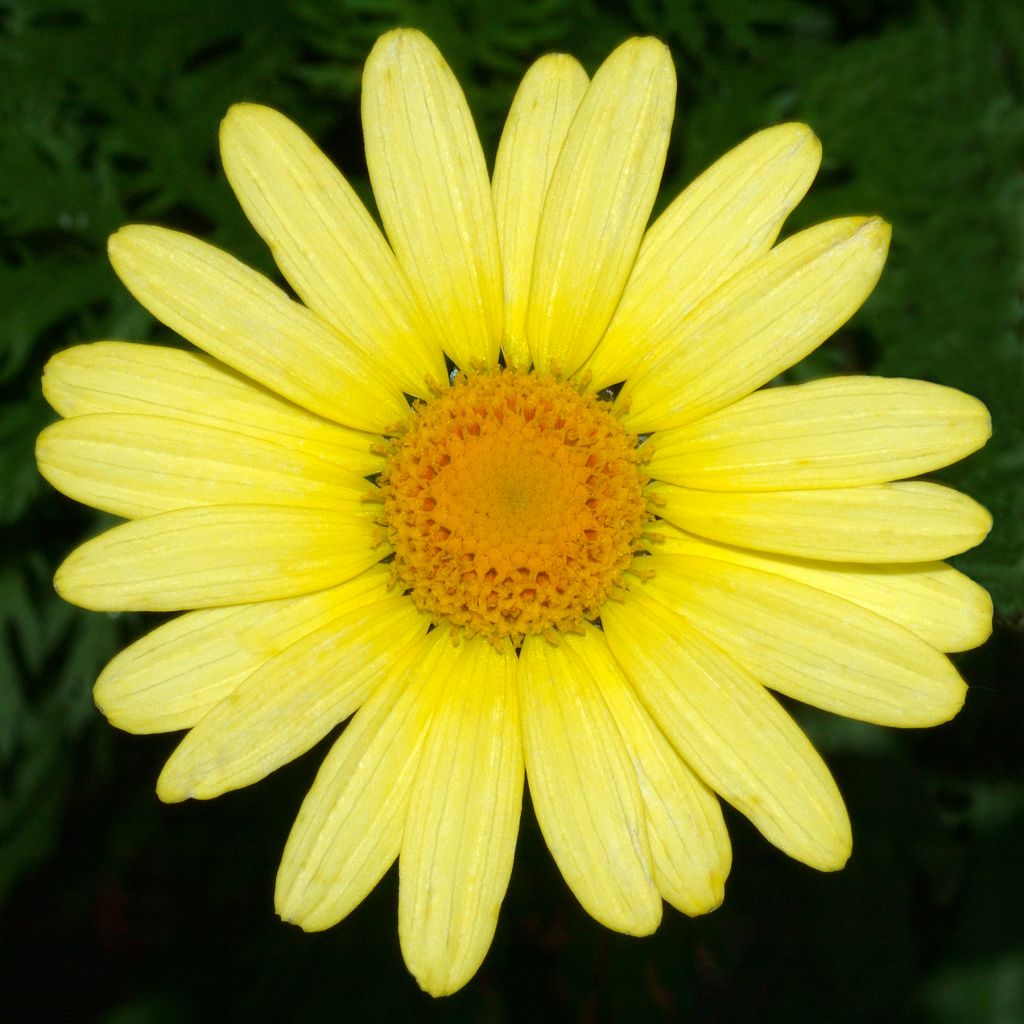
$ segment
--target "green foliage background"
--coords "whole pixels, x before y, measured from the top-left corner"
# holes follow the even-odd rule
[[[67,1020],[127,1024],[268,1020],[607,1021],[1024,1022],[1024,784],[1020,630],[1024,606],[1022,299],[1024,295],[1024,9],[997,0],[930,2],[683,0],[287,0],[0,0],[0,521],[0,944],[0,1020]],[[437,1003],[420,994],[399,961],[393,873],[347,921],[324,935],[305,935],[273,917],[272,888],[278,855],[325,745],[256,787],[207,804],[160,806],[152,786],[175,737],[126,737],[109,728],[92,706],[89,687],[106,659],[151,624],[140,616],[81,613],[57,600],[49,581],[56,563],[103,518],[58,496],[35,475],[33,438],[51,418],[37,384],[48,355],[77,342],[105,338],[171,340],[119,286],[104,257],[105,237],[127,221],[153,221],[200,234],[272,274],[269,258],[237,208],[217,163],[217,123],[231,102],[251,99],[278,107],[306,126],[367,196],[358,114],[360,67],[377,33],[397,25],[418,25],[434,37],[464,83],[490,155],[518,79],[531,59],[554,48],[576,53],[591,70],[626,35],[652,32],[672,46],[680,77],[680,107],[662,201],[748,132],[782,119],[806,119],[824,140],[824,171],[790,227],[846,213],[881,213],[894,223],[894,249],[878,291],[849,326],[791,374],[796,378],[856,370],[933,379],[977,394],[992,408],[996,433],[988,449],[942,475],[990,507],[997,525],[987,544],[957,561],[994,593],[998,630],[989,645],[958,660],[973,689],[963,715],[938,731],[897,733],[796,710],[832,766],[850,805],[857,845],[846,872],[825,877],[785,860],[732,814],[736,859],[724,908],[695,922],[670,912],[656,937],[635,941],[603,931],[580,910],[558,876],[527,810],[515,870],[493,950],[476,980],[457,996]]]

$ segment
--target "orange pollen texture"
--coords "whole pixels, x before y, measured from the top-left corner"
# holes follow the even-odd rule
[[[632,560],[648,516],[643,490],[648,478],[641,472],[635,442],[601,400],[582,396],[565,383],[529,372],[500,369],[461,377],[442,396],[415,408],[410,427],[393,445],[380,479],[389,538],[395,549],[395,572],[416,603],[438,622],[449,621],[469,633],[521,642],[525,635],[578,630],[583,620],[593,618]]]

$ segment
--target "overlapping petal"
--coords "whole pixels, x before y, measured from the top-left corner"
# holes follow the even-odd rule
[[[42,383],[44,397],[63,418],[106,413],[142,414],[177,420],[191,425],[216,427],[308,453],[340,465],[358,477],[380,470],[383,459],[371,450],[380,441],[376,435],[347,428],[295,405],[204,354],[138,343],[98,342],[68,349],[53,356],[46,365]]]
[[[891,228],[878,218],[851,217],[824,223],[795,234],[750,264],[701,301],[679,323],[660,360],[628,379],[618,398],[625,424],[635,432],[648,432],[682,425],[722,408],[754,391],[817,347],[853,315],[876,285],[886,256]]]
[[[329,509],[358,514],[360,505],[372,491],[367,482],[310,453],[220,429],[156,416],[123,414],[95,414],[63,420],[46,429],[38,439],[36,453],[40,471],[56,488],[73,498],[118,516],[132,518],[189,507],[259,503],[311,509]]]
[[[821,145],[806,124],[785,124],[760,131],[724,155],[680,194],[646,233],[623,295],[601,343],[585,365],[595,389],[616,383],[658,363],[673,341],[684,317],[701,299],[772,247],[785,219],[805,193],[817,171],[821,156]]]
[[[849,820],[836,784],[810,742],[775,700],[727,655],[696,632],[685,620],[658,603],[637,583],[624,603],[607,602],[602,615],[610,648],[650,713],[680,754],[710,787],[748,817],[766,838],[790,856],[820,870],[837,870],[847,861],[852,843]]]
[[[191,730],[166,763],[156,786],[160,799],[170,802],[191,798],[206,799],[252,784],[305,752],[361,705],[375,684],[392,673],[399,658],[411,642],[426,632],[428,622],[417,609],[400,595],[393,594],[342,613],[266,661],[226,697]]]
[[[435,334],[453,360],[461,367],[496,364],[503,326],[501,266],[491,191],[482,149],[461,88],[434,44],[419,32],[402,28],[381,36],[370,53],[363,75],[362,114],[367,163],[374,194],[387,234]]]
[[[433,337],[391,250],[357,195],[339,171],[301,129],[275,110],[253,104],[236,104],[228,113],[221,126],[221,151],[225,172],[248,218],[267,243],[283,273],[304,303],[365,351],[375,353],[377,361],[392,369],[405,391],[425,398],[431,394],[428,382],[438,385],[447,378],[439,340]]]
[[[498,650],[479,636],[465,642],[448,658],[446,687],[437,700],[412,790],[399,861],[399,934],[406,963],[422,987],[433,995],[448,994],[462,987],[477,971],[491,943],[511,871],[520,817],[524,775],[521,734],[515,678],[516,654],[508,642]]]
[[[618,727],[587,667],[570,642],[555,647],[539,636],[525,639],[520,656],[520,683],[525,761],[530,792],[537,818],[550,851],[572,891],[587,912],[609,928],[635,935],[650,934],[661,921],[661,901],[655,879],[644,807],[636,775]]]
[[[962,706],[967,687],[949,660],[903,627],[847,601],[803,584],[738,564],[686,556],[653,556],[648,563],[654,575],[645,590],[692,624],[767,687],[835,713],[890,726],[919,727],[935,725],[950,719]]]
[[[193,611],[166,622],[123,650],[104,669],[94,686],[94,702],[115,726],[130,732],[147,733],[172,731],[194,726],[253,673],[298,642],[353,608],[382,600],[388,591],[389,573],[385,566],[375,566],[342,585],[298,598]]]
[[[109,239],[109,256],[116,272],[131,292],[159,320],[210,355],[310,411],[347,426],[381,432],[407,416],[400,380],[381,353],[367,351],[328,325],[307,308],[289,298],[273,283],[227,254],[186,234],[152,226],[133,226],[122,229]]]
[[[878,564],[828,562],[777,556],[713,542],[685,532],[663,521],[657,524],[655,553],[690,555],[724,561],[758,569],[771,574],[803,583],[813,588],[849,601],[909,630],[938,650],[949,652],[967,650],[984,642],[991,633],[993,608],[991,598],[983,588],[950,566],[942,562]]]
[[[277,880],[275,899],[279,915],[309,931],[326,929],[348,914],[373,888],[398,856],[408,811],[410,794],[427,731],[447,679],[447,659],[452,641],[446,629],[437,629],[412,646],[360,709],[327,756],[301,808],[286,845]]]
[[[579,104],[554,169],[540,218],[526,321],[527,338],[534,364],[541,372],[573,373],[593,351],[609,323],[629,275],[656,196],[666,156],[675,103],[675,73],[667,47],[655,39],[632,39],[621,45],[600,67]]]
[[[571,636],[563,641],[584,665],[616,723],[637,776],[644,808],[656,884],[663,898],[685,914],[698,915],[717,908],[724,896],[724,884],[731,865],[731,848],[719,802],[679,756],[645,710],[611,654],[602,632],[589,625],[581,637]]]
[[[512,103],[496,155],[492,184],[501,256],[504,287],[504,327],[503,350],[507,365],[528,369],[531,357],[525,327],[535,257],[538,227],[547,190],[570,124],[590,80],[577,60],[559,53],[542,57],[527,71]]]

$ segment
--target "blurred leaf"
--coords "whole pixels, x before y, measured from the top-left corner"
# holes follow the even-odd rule
[[[934,1024],[962,1024],[965,1020],[975,1024],[1017,1024],[1024,1019],[1024,951],[994,961],[959,965],[949,968],[927,986],[922,1000],[929,1019]]]

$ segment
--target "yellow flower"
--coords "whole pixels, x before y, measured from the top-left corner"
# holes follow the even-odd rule
[[[879,218],[839,218],[774,243],[819,166],[819,144],[807,126],[787,123],[758,133],[718,161],[646,228],[663,168],[676,96],[672,60],[658,41],[633,38],[610,55],[591,81],[570,56],[544,56],[528,72],[513,103],[490,179],[467,105],[450,69],[424,35],[401,29],[379,39],[364,70],[363,113],[367,162],[387,241],[344,179],[299,128],[269,108],[236,105],[222,123],[222,157],[231,186],[301,302],[209,244],[160,227],[127,227],[110,240],[111,262],[128,288],[154,315],[206,353],[105,341],[59,353],[46,368],[45,395],[64,418],[40,436],[41,472],[65,494],[130,520],[76,549],[56,574],[60,594],[91,610],[189,610],[116,656],[96,684],[96,702],[116,726],[139,733],[190,728],[157,783],[161,799],[208,798],[255,781],[304,752],[353,713],[305,799],[285,850],[275,893],[279,914],[309,930],[327,928],[346,916],[399,858],[399,931],[406,964],[429,993],[451,993],[473,976],[488,950],[511,872],[525,773],[540,826],[560,871],[586,911],[611,928],[642,936],[658,927],[664,901],[693,916],[720,904],[731,855],[718,797],[735,806],[785,853],[823,871],[841,868],[851,849],[848,815],[827,767],[769,690],[854,718],[898,726],[931,726],[957,713],[965,686],[943,653],[974,647],[987,637],[992,607],[984,590],[939,560],[980,543],[991,519],[974,501],[936,483],[906,482],[980,448],[991,431],[985,407],[957,391],[924,382],[853,377],[763,388],[854,314],[880,275],[890,230]]]

